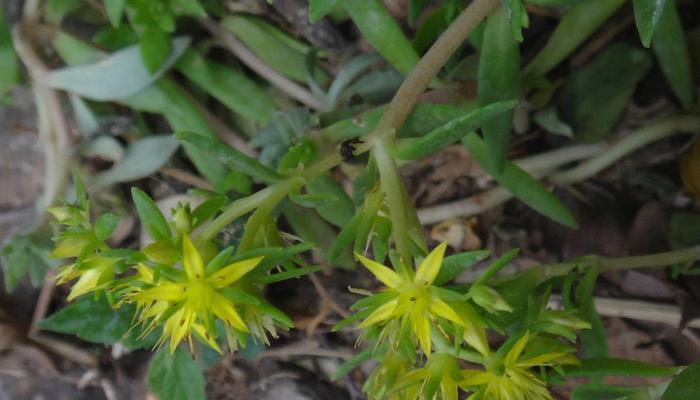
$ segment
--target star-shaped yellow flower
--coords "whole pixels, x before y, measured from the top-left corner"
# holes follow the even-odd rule
[[[448,302],[444,300],[446,294],[459,297],[459,294],[432,285],[440,270],[446,247],[445,242],[434,249],[421,263],[415,272],[406,268],[406,272],[399,273],[383,265],[358,254],[355,255],[367,269],[380,281],[387,287],[383,292],[387,298],[386,302],[375,309],[359,324],[359,328],[365,329],[373,325],[378,326],[400,326],[406,323],[410,324],[410,328],[417,338],[421,349],[426,356],[431,356],[431,325],[439,316],[459,326],[472,328],[471,324],[463,319]],[[393,320],[399,324],[390,324]]]
[[[134,301],[141,312],[140,321],[154,319],[149,331],[159,324],[163,323],[163,332],[158,344],[159,346],[169,339],[169,351],[174,352],[180,342],[186,337],[191,344],[191,335],[193,331],[210,346],[221,353],[220,348],[214,339],[217,335],[214,323],[215,318],[224,322],[229,329],[246,333],[250,330],[237,310],[238,306],[221,292],[237,281],[259,264],[263,257],[252,258],[233,263],[211,273],[207,274],[202,258],[194,245],[187,235],[183,235],[183,261],[184,277],[178,281],[172,281],[161,276],[157,282],[151,282],[154,287],[134,293],[130,300]],[[139,271],[145,281],[154,279],[147,267],[141,266]]]

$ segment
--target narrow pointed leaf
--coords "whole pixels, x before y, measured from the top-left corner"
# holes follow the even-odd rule
[[[652,36],[663,11],[666,0],[633,0],[635,22],[643,45],[648,48],[651,44]]]
[[[155,240],[163,240],[171,238],[171,233],[167,223],[163,215],[155,203],[146,193],[139,189],[134,187],[131,191],[133,201],[142,224],[151,237]]]

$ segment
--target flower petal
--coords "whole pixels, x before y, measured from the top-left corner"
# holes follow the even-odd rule
[[[384,321],[390,317],[395,310],[398,304],[398,299],[394,299],[375,309],[365,320],[357,326],[361,329],[363,329],[380,322]]]
[[[432,297],[430,300],[430,311],[436,315],[451,321],[462,326],[466,326],[466,324],[458,314],[447,303],[436,297]]]
[[[212,311],[217,317],[223,321],[230,327],[242,332],[249,332],[248,328],[239,314],[235,309],[230,301],[218,294],[212,303]]]
[[[373,260],[367,258],[357,253],[355,253],[356,258],[379,280],[387,286],[387,287],[394,288],[398,287],[403,281],[400,275],[391,269]]]
[[[157,301],[178,301],[187,297],[187,288],[185,284],[167,283],[162,283],[157,286],[139,293],[134,296],[134,300],[138,302]]]
[[[515,344],[508,352],[504,360],[504,365],[509,368],[515,366],[518,359],[522,353],[525,347],[530,339],[530,335],[527,331]]]
[[[192,328],[199,336],[208,345],[220,354],[224,354],[223,353],[217,343],[209,333],[203,325],[197,324],[193,324]]]
[[[219,288],[225,287],[238,280],[258,265],[264,257],[257,257],[255,258],[247,259],[233,263],[222,268],[211,275],[207,279],[210,283],[218,289]]]
[[[431,351],[431,335],[430,322],[428,318],[424,313],[418,312],[414,310],[411,314],[411,319],[413,331],[415,332],[418,339],[421,349],[426,357],[430,357]]]
[[[184,269],[189,279],[194,280],[202,279],[204,276],[204,267],[202,259],[196,247],[187,235],[183,235],[183,259]]]
[[[428,255],[421,263],[414,278],[414,282],[425,284],[432,284],[440,270],[447,245],[447,243],[443,242],[432,251]]]

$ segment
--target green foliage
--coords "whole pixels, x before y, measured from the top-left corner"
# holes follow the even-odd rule
[[[13,86],[19,82],[19,61],[15,53],[11,38],[9,26],[4,16],[2,8],[0,6],[0,96]]]
[[[663,395],[662,400],[689,399],[700,397],[700,387],[697,382],[700,378],[700,362],[698,362],[686,367],[673,379]]]
[[[580,366],[572,367],[566,369],[565,376],[570,377],[595,377],[605,375],[633,377],[666,377],[675,375],[679,371],[680,367],[670,367],[623,359],[609,358],[592,358],[582,360]]]
[[[650,47],[652,38],[655,30],[663,12],[666,0],[633,0],[635,20],[642,44],[646,47]]]
[[[133,187],[131,191],[132,197],[134,203],[139,217],[144,227],[151,237],[156,240],[165,240],[170,238],[172,234],[165,218],[153,200],[144,192],[137,188]]]
[[[106,296],[103,295],[97,298],[93,297],[85,297],[53,314],[41,322],[42,329],[68,334],[73,334],[89,342],[105,344],[112,344],[123,339],[128,332],[135,309],[131,306],[124,306],[116,309],[111,305]]]
[[[11,237],[4,245],[0,253],[0,262],[3,267],[3,278],[6,291],[10,293],[14,291],[21,279],[28,273],[31,280],[31,284],[35,287],[39,287],[43,283],[44,275],[49,268],[55,267],[55,262],[49,259],[49,254],[51,250],[51,242],[45,237],[41,239],[41,235],[31,236],[18,234]]]
[[[183,400],[205,400],[205,380],[201,369],[193,359],[183,350],[179,347],[173,355],[164,349],[157,352],[150,362],[147,379],[148,386],[152,392],[162,399]]]
[[[336,4],[337,4],[339,0],[309,0],[309,20],[311,23],[315,23],[331,11]]]

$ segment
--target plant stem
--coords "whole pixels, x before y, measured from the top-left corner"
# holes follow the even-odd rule
[[[203,241],[209,241],[216,237],[217,234],[236,219],[245,214],[253,210],[270,197],[275,197],[281,194],[283,197],[296,187],[303,185],[305,179],[298,177],[292,177],[276,183],[249,196],[236,200],[227,207],[224,212],[208,224],[204,226],[198,238]]]
[[[474,0],[469,5],[437,40],[409,74],[396,93],[374,131],[391,132],[401,127],[420,97],[443,66],[456,50],[466,39],[478,24],[500,5],[500,0]]]
[[[408,217],[404,205],[402,189],[402,182],[395,161],[388,152],[384,140],[380,138],[374,138],[372,144],[372,153],[377,164],[377,168],[379,172],[381,188],[386,196],[388,207],[391,215],[392,229],[392,235],[394,239],[396,247],[403,263],[410,263],[411,257],[411,241],[407,221]],[[402,264],[399,268],[403,268]]]

